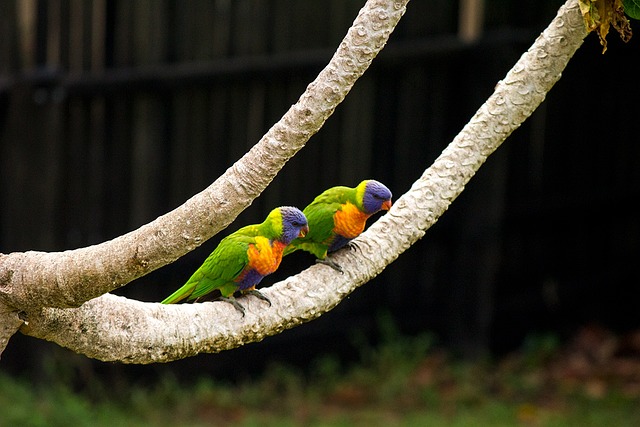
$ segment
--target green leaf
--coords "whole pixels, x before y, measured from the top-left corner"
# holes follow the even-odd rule
[[[633,19],[640,20],[640,0],[623,0],[622,2],[624,6],[624,11],[626,15]]]

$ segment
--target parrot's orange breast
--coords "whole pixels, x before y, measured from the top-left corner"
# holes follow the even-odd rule
[[[333,232],[348,239],[353,239],[363,232],[367,219],[370,216],[360,211],[353,203],[348,202],[342,205],[342,209],[337,211],[334,216],[334,227]]]
[[[280,264],[283,252],[286,245],[278,241],[270,243],[268,238],[257,236],[255,244],[250,244],[247,254],[248,256],[248,265],[262,276],[268,275],[276,271]]]

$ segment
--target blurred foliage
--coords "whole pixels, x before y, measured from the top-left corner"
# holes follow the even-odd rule
[[[379,317],[380,342],[373,344],[358,336],[352,339],[360,354],[358,362],[346,363],[331,355],[326,355],[310,362],[306,371],[280,364],[273,364],[258,377],[224,383],[204,376],[187,385],[170,376],[165,376],[152,385],[130,384],[115,393],[107,387],[94,386],[86,391],[73,390],[66,377],[74,373],[53,366],[46,382],[34,386],[26,379],[11,378],[0,372],[0,426],[141,426],[268,425],[280,426],[427,425],[472,426],[484,425],[501,426],[521,425],[532,426],[640,426],[640,331],[618,336],[596,326],[583,327],[570,341],[562,344],[557,336],[544,334],[529,337],[520,350],[498,361],[459,362],[436,346],[430,335],[401,336],[388,315]]]

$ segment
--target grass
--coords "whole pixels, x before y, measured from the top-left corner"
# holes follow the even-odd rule
[[[374,347],[361,340],[354,341],[363,350],[358,363],[347,366],[334,357],[327,356],[313,361],[306,372],[282,365],[273,365],[257,380],[225,385],[204,377],[188,387],[167,376],[151,387],[130,386],[126,393],[114,396],[104,389],[98,399],[71,390],[61,382],[36,386],[0,373],[0,426],[211,426],[461,426],[640,426],[640,393],[631,381],[608,374],[603,377],[600,370],[584,371],[579,375],[569,368],[576,354],[561,348],[554,338],[543,337],[530,340],[522,352],[500,361],[468,363],[453,360],[444,352],[434,348],[429,336],[401,337],[391,326],[381,330],[383,344]],[[617,360],[607,360],[607,365],[615,364]]]

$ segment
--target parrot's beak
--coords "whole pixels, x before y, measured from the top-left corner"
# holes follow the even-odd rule
[[[389,210],[392,206],[392,202],[390,199],[383,202],[382,207],[381,205],[382,210]]]
[[[309,232],[309,228],[307,224],[300,229],[300,231],[298,237],[305,237],[308,232]]]

